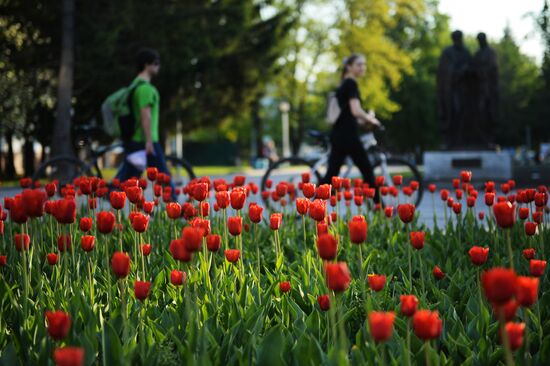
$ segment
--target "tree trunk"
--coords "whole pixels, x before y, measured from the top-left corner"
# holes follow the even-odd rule
[[[10,180],[15,179],[16,173],[14,162],[13,138],[13,131],[7,130],[5,136],[8,147],[8,152],[6,157],[5,166],[5,179]]]
[[[256,158],[260,158],[264,157],[263,152],[262,129],[260,113],[259,114],[260,106],[260,101],[263,95],[259,95],[254,102],[252,109],[253,127],[255,131],[256,147]]]
[[[75,0],[63,0],[62,11],[63,11],[62,22],[62,42],[61,59],[59,71],[56,118],[51,146],[52,150],[52,156],[67,155],[74,155],[71,142],[71,104],[73,85],[74,53],[74,22]]]
[[[34,171],[35,157],[34,146],[34,142],[31,136],[25,135],[25,141],[23,147],[24,177],[32,177]]]

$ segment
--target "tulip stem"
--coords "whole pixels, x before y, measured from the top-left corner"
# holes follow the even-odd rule
[[[411,360],[410,356],[411,350],[411,338],[410,323],[410,319],[407,319],[407,335],[406,339],[407,347],[407,358],[406,356],[408,366],[411,366]]]
[[[430,346],[430,342],[429,340],[425,342],[425,346],[424,350],[425,356],[425,362],[426,366],[431,366],[431,362],[429,352],[431,347]]]
[[[105,255],[105,267],[107,274],[107,282],[106,286],[107,298],[107,307],[110,311],[111,310],[110,303],[110,295],[111,277],[109,263],[109,257],[108,244],[105,243],[105,247],[104,251]]]
[[[89,279],[89,283],[90,299],[92,306],[95,304],[94,297],[94,288],[92,274],[92,263],[91,258],[88,258],[88,265]]]
[[[514,270],[513,254],[512,250],[511,239],[511,228],[510,230],[506,230],[507,237],[507,241],[508,253],[510,264],[511,269]]]
[[[422,291],[424,294],[426,293],[425,288],[424,269],[423,263],[422,261],[422,257],[420,253],[420,251],[418,251],[418,260],[420,273],[421,277]]]
[[[484,329],[483,308],[483,301],[481,289],[480,276],[480,270],[478,266],[477,273],[477,284],[478,290],[479,304],[480,324],[480,336],[484,336]]]
[[[24,324],[27,319],[28,297],[28,284],[27,263],[26,248],[24,234],[24,228],[21,224],[21,237],[22,259],[23,273],[24,291],[23,306]]]

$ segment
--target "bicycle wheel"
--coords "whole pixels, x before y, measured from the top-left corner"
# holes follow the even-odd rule
[[[185,160],[176,156],[166,156],[166,161],[167,167],[171,174],[172,180],[175,186],[179,187],[187,185],[191,180],[195,178],[195,174],[194,173],[191,165]]]
[[[405,160],[397,158],[388,158],[386,162],[387,172],[384,172],[380,160],[374,168],[375,177],[384,175],[386,179],[386,184],[393,185],[393,176],[400,175],[404,178],[401,187],[409,185],[413,181],[417,181],[419,186],[417,190],[413,194],[413,201],[418,207],[423,197],[423,180],[421,175],[415,165]],[[389,198],[383,198],[385,204],[389,204]],[[399,194],[404,195],[401,191]],[[403,202],[404,198],[399,201]]]
[[[310,173],[310,178],[312,183],[319,183],[321,177],[317,171],[312,171],[313,164],[301,158],[295,157],[291,157],[289,158],[285,158],[278,161],[271,165],[262,178],[261,187],[262,192],[269,189],[266,182],[271,181],[271,189],[275,188],[277,184],[283,181],[291,183],[298,189],[298,183],[301,182],[303,173]],[[269,204],[270,199],[264,199],[265,205]]]
[[[32,177],[33,181],[47,181],[58,180],[61,187],[67,184],[72,184],[73,180],[78,177],[83,175],[92,176],[93,174],[90,168],[86,163],[71,156],[60,156],[48,160],[39,166]]]

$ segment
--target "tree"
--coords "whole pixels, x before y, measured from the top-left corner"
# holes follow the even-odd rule
[[[522,144],[525,140],[525,128],[528,126],[532,128],[536,125],[536,114],[534,108],[534,98],[540,86],[539,70],[534,60],[523,54],[513,38],[510,27],[506,27],[503,38],[493,46],[497,54],[499,69],[499,120],[499,126],[495,133],[499,144],[511,146]]]
[[[73,155],[73,151],[71,141],[71,133],[72,115],[71,117],[72,106],[74,63],[74,41],[75,31],[74,26],[75,0],[63,0],[62,11],[62,30],[61,55],[58,82],[57,101],[56,118],[52,140],[52,156],[65,155]]]
[[[437,147],[439,139],[436,109],[436,73],[441,52],[450,42],[449,17],[439,12],[437,2],[429,1],[424,9],[424,14],[420,19],[408,17],[400,20],[396,31],[392,33],[392,37],[400,44],[400,48],[406,51],[411,55],[413,72],[405,76],[398,90],[394,90],[391,95],[394,102],[400,106],[400,110],[387,120],[386,126],[388,139],[387,143],[394,152],[419,152],[426,149]],[[411,131],[416,131],[412,135]]]

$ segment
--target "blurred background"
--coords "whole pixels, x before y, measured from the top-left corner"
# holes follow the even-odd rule
[[[367,56],[367,72],[360,85],[365,109],[374,109],[387,130],[381,138],[388,150],[411,157],[420,165],[423,151],[439,148],[441,142],[436,119],[436,73],[441,51],[451,44],[450,32],[461,29],[471,54],[477,49],[476,34],[482,31],[487,33],[491,47],[496,51],[499,68],[499,103],[498,126],[494,131],[496,142],[520,163],[544,164],[550,153],[550,13],[548,1],[446,0],[217,0],[112,1],[106,0],[1,0],[0,7],[0,174],[4,181],[31,174],[42,161],[56,154],[78,153],[78,139],[74,132],[78,125],[101,125],[101,105],[107,96],[130,83],[135,76],[134,57],[140,46],[157,48],[161,55],[161,72],[153,82],[161,94],[161,132],[167,152],[183,156],[194,165],[216,167],[220,172],[267,167],[263,156],[272,148],[279,156],[311,153],[306,131],[310,129],[329,130],[325,115],[327,94],[338,86],[340,68],[344,57],[356,51]],[[110,143],[106,136],[98,132],[92,137],[97,145]],[[101,164],[114,170],[118,159],[108,156]]]

